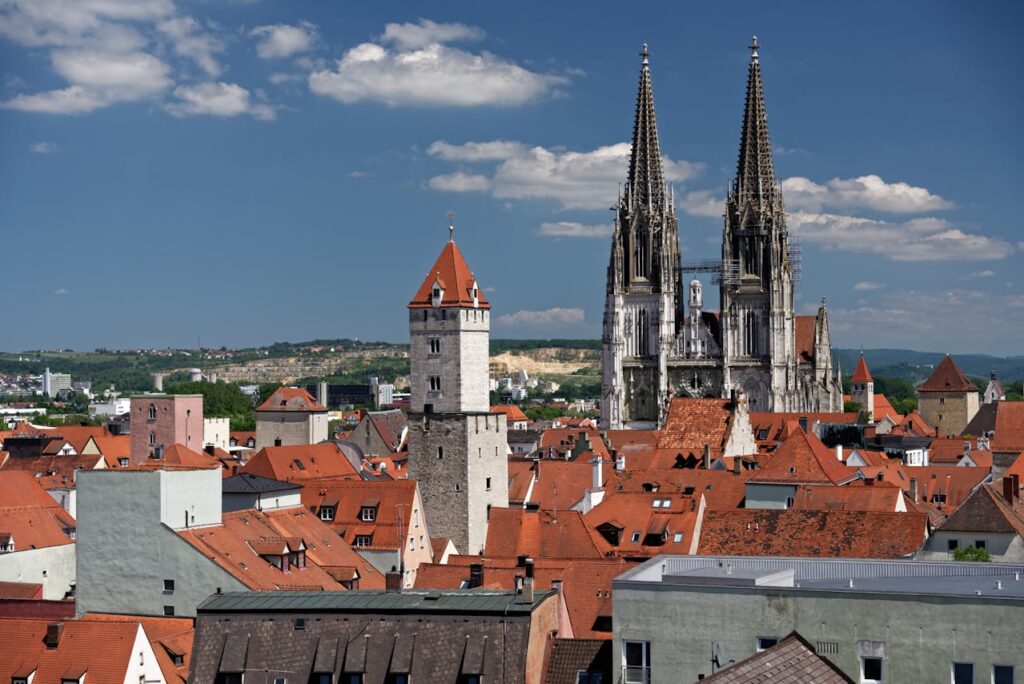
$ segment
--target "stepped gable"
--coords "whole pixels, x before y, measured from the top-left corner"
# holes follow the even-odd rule
[[[917,388],[919,392],[976,392],[977,388],[964,374],[948,353],[935,368],[926,381]]]

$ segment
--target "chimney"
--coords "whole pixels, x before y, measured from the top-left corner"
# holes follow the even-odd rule
[[[551,581],[551,588],[556,592],[561,593],[563,584],[563,580],[558,578],[553,578]]]
[[[918,499],[918,483],[917,478],[910,478],[909,491],[909,495],[912,502],[917,503]]]
[[[843,448],[841,444],[836,444],[835,449],[835,454],[838,461],[843,462]]]
[[[215,455],[215,447],[213,444],[209,444],[204,447],[204,450],[208,455],[213,456]]]
[[[523,579],[522,590],[522,601],[525,603],[533,603],[534,599],[534,578],[529,575]]]
[[[806,416],[800,416],[799,419],[799,426],[801,430],[806,434],[808,430],[808,420]]]
[[[60,641],[63,629],[63,623],[48,623],[46,633],[44,639],[44,643],[48,649],[56,649]]]
[[[400,592],[402,587],[402,574],[396,570],[393,565],[393,569],[385,574],[385,588],[387,592]]]
[[[603,477],[602,466],[603,460],[601,456],[597,454],[591,459],[592,467],[592,485],[591,489],[595,491],[603,488]]]
[[[1002,478],[1003,492],[1004,499],[1012,506],[1014,499],[1014,482],[1012,477],[1006,476]]]
[[[1020,487],[1020,479],[1018,474],[1015,473],[1010,475],[1010,477],[1013,483],[1013,493],[1015,497],[1019,497]]]
[[[467,586],[470,589],[481,587],[483,583],[483,563],[472,563],[469,567],[469,580]]]
[[[738,456],[733,456],[733,470],[734,474],[740,474],[742,465],[742,459]]]
[[[534,559],[531,557],[525,557],[524,562],[525,574],[526,578],[532,581],[534,577]]]
[[[711,457],[710,446],[705,443],[704,447],[702,459],[702,467],[706,470],[710,469],[711,463]]]

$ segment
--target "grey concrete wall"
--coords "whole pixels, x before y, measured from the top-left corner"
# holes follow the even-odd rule
[[[1011,533],[985,533],[936,530],[927,541],[919,557],[922,560],[954,560],[954,553],[948,550],[948,543],[951,539],[957,541],[960,548],[966,548],[975,545],[977,540],[983,540],[987,551],[992,555],[992,560],[997,562],[1020,563],[1024,562],[1024,542],[1019,535]]]
[[[754,509],[786,509],[786,498],[795,496],[796,487],[785,485],[772,485],[749,483],[745,484],[745,508]]]
[[[256,416],[256,451],[268,446],[275,446],[275,440],[280,439],[283,446],[315,444],[327,440],[328,424],[327,415],[292,411],[257,411]]]
[[[163,515],[180,527],[186,510],[198,512],[197,519],[210,519],[209,503],[197,502],[194,507],[185,495],[199,491],[196,477],[179,478],[174,476],[212,473],[220,477],[217,471],[106,471],[80,471],[78,479],[77,573],[78,577],[77,613],[100,612],[164,615],[164,606],[173,606],[176,615],[194,616],[197,604],[220,588],[224,591],[245,590],[245,586],[184,541],[161,522]],[[164,579],[175,580],[174,594],[164,594]],[[220,501],[218,495],[216,521],[220,520]],[[161,482],[171,476],[171,483]]]
[[[76,544],[64,544],[64,545],[35,549],[27,549],[10,553],[0,554],[0,581],[34,583],[43,584],[43,600],[60,600],[71,590],[71,584],[76,578]]]
[[[652,683],[696,682],[699,674],[711,675],[710,657],[713,643],[717,643],[722,665],[754,655],[758,636],[783,637],[795,630],[814,646],[820,641],[837,643],[837,652],[826,656],[855,681],[860,681],[858,646],[868,642],[879,642],[884,652],[883,674],[885,682],[949,682],[952,661],[974,663],[976,683],[989,682],[993,664],[1014,666],[1018,673],[1024,672],[1024,607],[1021,602],[999,601],[984,597],[887,596],[799,590],[643,585],[625,588],[616,583],[614,590],[614,671],[621,672],[623,639],[651,642]]]

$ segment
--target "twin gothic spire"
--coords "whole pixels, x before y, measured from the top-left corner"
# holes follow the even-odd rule
[[[649,54],[646,42],[641,53],[642,66],[636,104],[636,108],[627,189],[627,200],[634,209],[662,209],[665,204],[666,194],[649,62]]]
[[[748,76],[746,99],[741,135],[737,172],[731,193],[739,201],[762,201],[769,206],[773,205],[778,193],[774,174],[772,148],[769,135],[759,55],[759,44],[755,35],[750,46],[751,54]]]

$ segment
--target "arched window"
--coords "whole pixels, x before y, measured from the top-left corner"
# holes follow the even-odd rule
[[[635,333],[636,345],[636,355],[641,356],[645,356],[649,354],[648,343],[648,323],[647,310],[641,309],[637,312]]]
[[[148,414],[149,420],[155,420],[157,417],[157,409],[154,403],[149,404]]]
[[[647,254],[648,250],[646,230],[642,229],[637,231],[634,244],[635,251],[634,254],[634,264],[635,276],[641,278],[648,278],[648,263]]]
[[[156,443],[156,436],[155,432],[150,432],[149,435],[149,442],[150,446],[154,446]]]

